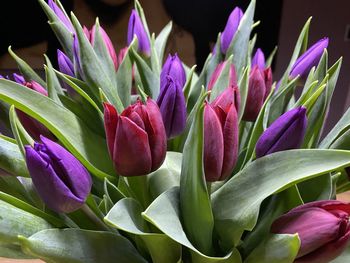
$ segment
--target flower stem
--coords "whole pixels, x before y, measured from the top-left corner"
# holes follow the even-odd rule
[[[81,209],[95,224],[103,230],[106,231],[110,231],[110,230],[104,222],[92,211],[88,205],[84,204],[81,208]]]

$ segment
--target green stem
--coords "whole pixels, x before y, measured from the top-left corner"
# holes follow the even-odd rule
[[[128,182],[131,189],[135,197],[140,203],[145,210],[148,206],[150,202],[150,197],[148,185],[148,180],[146,175],[142,175],[144,176],[139,176],[127,177]]]
[[[110,231],[110,230],[102,220],[92,211],[88,205],[84,204],[81,208],[82,211],[98,226],[103,230],[106,231]]]

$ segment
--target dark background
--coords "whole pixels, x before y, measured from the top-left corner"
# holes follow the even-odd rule
[[[333,101],[326,130],[333,126],[350,103],[349,89],[350,85],[350,42],[346,39],[348,25],[350,25],[350,1],[346,0],[329,1],[325,0],[257,0],[257,7],[255,19],[262,21],[256,30],[258,34],[257,44],[267,55],[277,44],[279,48],[274,65],[274,72],[275,80],[279,78],[287,65],[300,30],[309,16],[314,16],[310,33],[310,44],[325,36],[330,36],[330,41],[329,51],[331,64],[343,54],[344,58],[343,66]],[[223,29],[230,13],[235,6],[240,6],[244,11],[248,4],[249,0],[141,0],[151,32],[159,33],[169,20],[173,20],[175,24],[167,47],[169,52],[177,52],[183,61],[189,65],[197,64],[200,68],[217,37],[217,33]],[[7,49],[10,44],[15,52],[36,69],[41,69],[43,62],[42,53],[47,53],[53,62],[56,62],[55,54],[58,44],[47,23],[47,19],[36,0],[12,0],[3,2],[0,11],[0,73],[5,73],[17,67],[7,53]],[[61,0],[68,11],[73,10],[83,25],[91,27],[96,16],[99,16],[101,23],[110,36],[117,50],[123,48],[126,44],[126,35],[128,19],[134,2],[130,0]]]

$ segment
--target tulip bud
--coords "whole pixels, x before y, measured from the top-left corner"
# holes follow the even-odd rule
[[[294,262],[297,263],[326,263],[331,261],[337,257],[343,252],[347,245],[350,237],[350,225],[349,220],[350,208],[350,204],[335,200],[323,200],[309,203],[302,205],[291,210],[274,221],[271,228],[271,233],[286,234],[293,234],[297,233],[301,242],[298,254]]]
[[[292,67],[290,74],[290,78],[294,78],[299,75],[300,75],[301,78],[305,79],[309,73],[312,67],[317,66],[324,51],[328,46],[329,40],[328,38],[323,38],[313,45],[304,53],[299,57]]]
[[[175,81],[172,77],[168,75],[167,78],[167,82],[161,90],[157,102],[158,106],[159,106],[165,128],[166,134],[168,139],[172,138],[182,133],[185,128],[186,124],[186,107],[185,98],[181,87],[178,81]]]
[[[207,86],[208,91],[209,90],[212,90],[217,80],[220,76],[225,67],[226,67],[227,61],[221,63],[219,63],[212,74]],[[229,74],[229,81],[228,86],[236,86],[237,84],[237,78],[235,68],[233,64],[230,65]]]
[[[263,52],[260,48],[258,48],[252,60],[251,65],[252,69],[254,66],[258,66],[259,69],[264,70],[265,68],[265,56]]]
[[[61,50],[57,49],[57,59],[58,65],[60,72],[64,73],[65,74],[73,77],[75,76],[74,71],[74,66],[72,62]]]
[[[218,106],[225,109],[227,108],[233,103],[237,111],[237,113],[240,107],[240,99],[241,101],[239,90],[237,85],[231,85],[223,91],[220,95],[216,97],[214,101],[212,103],[213,106]]]
[[[168,80],[167,81],[167,76],[169,76],[176,81],[177,81],[180,86],[181,90],[183,88],[186,82],[186,74],[183,66],[182,63],[177,54],[176,53],[173,57],[170,53],[162,69],[160,77],[160,84],[162,90],[163,86],[167,84]]]
[[[264,102],[268,96],[269,95],[271,91],[272,85],[273,80],[271,67],[266,68],[263,72],[265,85],[266,91],[265,90]]]
[[[248,121],[255,121],[263,105],[266,92],[265,79],[264,81],[263,71],[259,70],[258,66],[255,66],[250,73],[249,80],[248,93],[244,112],[243,119],[243,120]]]
[[[48,4],[49,6],[56,15],[58,18],[69,31],[73,33],[75,32],[74,28],[70,20],[66,15],[60,8],[53,0],[48,0]]]
[[[99,31],[101,35],[105,45],[113,62],[115,69],[116,71],[118,67],[118,65],[117,56],[111,40],[108,35],[102,27],[99,27]],[[94,25],[90,31],[89,37],[90,41],[91,44],[94,45],[96,31],[96,27]]]
[[[307,123],[306,108],[301,106],[287,112],[282,115],[271,124],[263,133],[260,137],[256,145],[256,157],[259,158],[272,153],[291,149],[295,149],[299,148],[302,144],[307,127]]]
[[[229,17],[226,25],[224,30],[221,35],[221,50],[223,54],[226,54],[227,50],[228,49],[230,45],[239,26],[241,20],[243,16],[243,12],[242,11],[239,7],[236,7],[232,12]]]
[[[229,88],[231,91],[225,91],[211,104],[206,103],[204,110],[204,155],[203,159],[205,175],[207,181],[212,182],[220,180],[225,180],[231,173],[237,161],[238,151],[238,118],[233,96],[230,96],[232,102],[228,103],[230,101],[226,96],[234,94],[232,92],[233,88]]]
[[[36,140],[40,140],[40,135],[43,135],[48,138],[53,139],[55,138],[53,134],[42,124],[38,121],[20,110],[16,109],[16,112],[19,119],[21,123],[27,132]],[[34,81],[26,82],[23,76],[15,73],[13,75],[14,80],[19,84],[24,86],[37,92],[45,96],[48,96],[48,94],[45,88],[44,88],[38,83]]]
[[[150,40],[146,32],[143,24],[137,12],[133,9],[131,13],[131,15],[129,19],[127,37],[127,43],[129,46],[134,37],[135,34],[138,40],[138,51],[146,56],[150,56],[151,52]]]
[[[117,173],[123,176],[134,176],[145,175],[158,169],[164,161],[166,153],[166,134],[161,114],[157,105],[152,99],[148,98],[145,105],[139,100],[134,104],[125,109],[119,116],[115,108],[110,104],[104,103],[104,120],[107,140],[109,151],[115,166]]]
[[[35,143],[33,149],[30,145],[25,146],[27,166],[34,185],[38,193],[41,198],[49,208],[59,213],[70,213],[80,208],[84,203],[91,190],[92,182],[90,175],[81,163],[69,152],[65,148],[43,136],[40,137],[42,143]]]

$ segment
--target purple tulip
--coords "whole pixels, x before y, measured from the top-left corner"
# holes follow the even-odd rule
[[[324,51],[328,46],[329,40],[328,38],[323,38],[310,47],[307,51],[300,56],[294,64],[291,70],[290,75],[291,78],[295,78],[296,76],[300,75],[301,78],[305,79],[309,73],[312,67],[317,66]]]
[[[57,57],[58,65],[60,72],[64,73],[65,74],[70,76],[75,77],[74,70],[74,66],[72,62],[69,58],[69,57],[65,55],[65,53],[58,49],[57,50]]]
[[[207,90],[212,90],[217,80],[220,76],[221,75],[223,70],[228,62],[226,61],[224,62],[219,63],[212,74],[207,86]],[[233,64],[230,65],[229,74],[228,86],[236,86],[237,84],[237,79],[236,72],[235,68]]]
[[[301,106],[287,112],[282,115],[271,124],[262,134],[257,142],[256,147],[256,157],[259,158],[272,153],[291,149],[295,149],[299,148],[302,144],[306,130],[308,121],[306,114],[306,107]]]
[[[266,89],[264,72],[259,69],[257,65],[252,69],[250,73],[249,80],[248,93],[244,112],[243,119],[243,120],[248,121],[255,121],[264,103],[265,93],[266,95]]]
[[[104,103],[104,121],[108,147],[111,156],[117,173],[123,176],[134,176],[145,175],[158,169],[164,161],[166,153],[166,134],[161,114],[157,105],[152,99],[148,98],[145,105],[139,100],[134,104],[126,108],[119,116],[115,108],[110,104]]]
[[[185,98],[181,87],[178,81],[175,81],[169,74],[166,79],[167,81],[164,86],[161,90],[158,98],[157,103],[160,109],[166,132],[167,138],[169,139],[174,137],[182,133],[185,128],[186,124],[186,107]]]
[[[234,89],[230,87],[217,97],[211,104],[206,103],[204,109],[204,148],[203,161],[206,180],[209,182],[224,180],[231,175],[233,169],[237,161],[238,153],[238,120],[237,111],[235,105]]]
[[[340,255],[347,246],[350,236],[350,225],[349,221],[350,209],[350,204],[335,200],[325,200],[308,203],[295,208],[291,210],[274,221],[271,228],[271,233],[284,234],[293,234],[297,233],[301,241],[301,245],[297,256],[294,263],[328,263]]]
[[[136,12],[134,8],[131,13],[131,15],[129,19],[127,37],[127,43],[129,46],[134,37],[135,34],[138,40],[138,51],[146,56],[150,56],[151,52],[150,40],[146,32],[143,24],[137,12]]]
[[[13,73],[13,78],[16,83],[23,85],[25,85],[26,82],[23,76],[19,74]]]
[[[48,0],[48,4],[49,6],[56,15],[58,18],[70,32],[74,33],[75,31],[73,26],[70,20],[66,15],[53,0]]]
[[[241,20],[243,16],[243,11],[238,7],[236,7],[232,12],[229,17],[226,25],[224,30],[221,35],[221,50],[223,54],[227,54],[226,53],[230,45],[239,26]]]
[[[30,146],[25,146],[27,166],[35,187],[41,198],[49,208],[59,213],[69,213],[78,209],[84,204],[86,199],[90,192],[92,185],[92,181],[88,172],[84,167],[73,155],[60,145],[42,136],[41,137],[42,143],[35,143],[33,148]]]
[[[259,47],[256,51],[256,52],[252,59],[251,66],[252,68],[257,65],[259,69],[264,70],[265,68],[265,56],[263,52]]]
[[[173,79],[177,81],[181,88],[181,90],[184,86],[186,82],[186,74],[182,63],[177,54],[176,53],[173,57],[170,53],[162,69],[160,77],[160,84],[161,90],[168,82],[167,76],[169,76]]]

